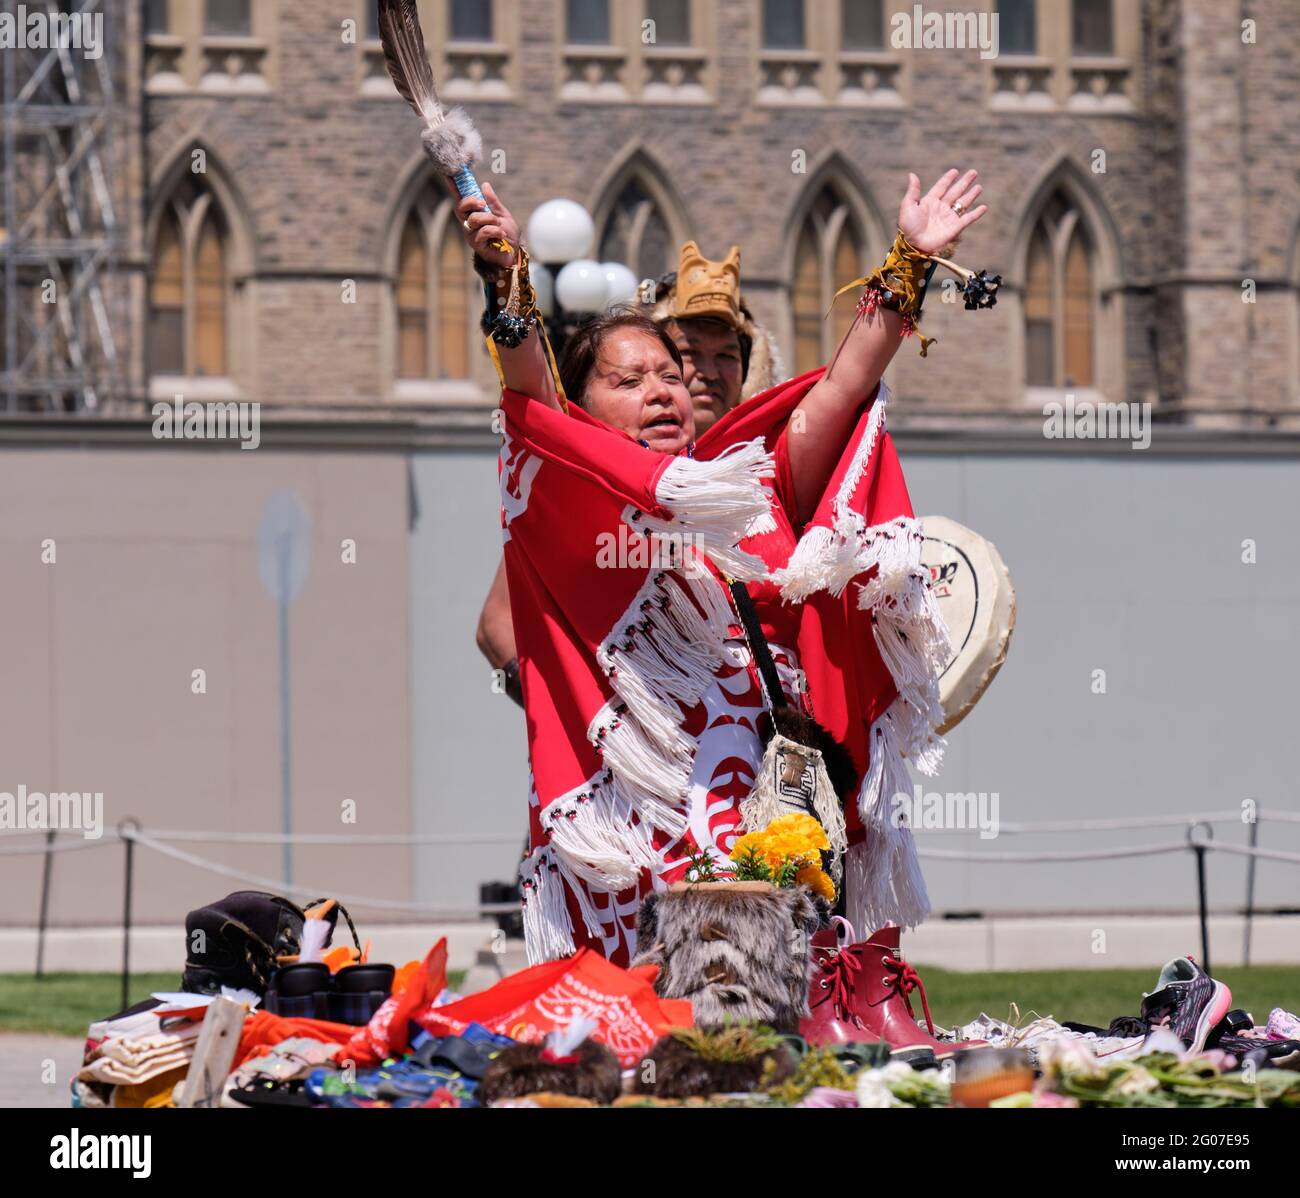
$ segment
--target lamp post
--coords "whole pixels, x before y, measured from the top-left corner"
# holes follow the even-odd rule
[[[601,263],[588,256],[592,251],[595,234],[594,222],[584,207],[573,200],[557,198],[542,203],[532,214],[527,225],[527,240],[537,265],[532,269],[532,279],[551,343],[558,357],[567,339],[584,319],[604,311],[610,304],[634,301],[639,280],[627,266],[615,262]]]

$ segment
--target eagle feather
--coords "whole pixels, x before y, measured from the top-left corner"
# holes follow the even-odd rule
[[[428,124],[438,124],[443,116],[420,25],[416,0],[378,0],[378,25],[386,66],[397,91]]]

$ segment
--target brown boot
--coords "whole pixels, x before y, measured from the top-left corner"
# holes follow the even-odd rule
[[[961,1049],[981,1046],[984,1041],[942,1042],[936,1039],[923,983],[914,968],[900,957],[898,927],[881,928],[867,941],[854,943],[852,926],[838,917],[835,924],[848,933],[842,944],[834,927],[812,937],[812,971],[809,1000],[811,1015],[802,1021],[800,1030],[805,1039],[814,1044],[833,1044],[857,1041],[885,1041],[895,1053],[913,1053],[919,1049],[929,1049],[940,1059]],[[919,1027],[912,1010],[909,995],[918,990],[930,1035]]]

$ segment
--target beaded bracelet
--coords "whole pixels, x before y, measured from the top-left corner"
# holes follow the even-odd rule
[[[510,282],[507,294],[503,297],[501,291],[505,281],[505,274],[498,270],[490,277],[479,268],[480,259],[476,258],[475,267],[485,281],[485,309],[481,322],[482,331],[503,348],[516,348],[527,338],[534,322],[540,316],[535,289],[529,277],[529,256],[522,245],[517,248],[514,264],[510,269]]]
[[[918,335],[921,357],[928,357],[928,347],[937,340],[922,333],[919,326],[922,305],[929,280],[936,266],[942,265],[963,279],[962,292],[966,309],[992,308],[1002,279],[985,271],[974,272],[938,255],[922,253],[899,231],[884,264],[869,275],[853,281],[839,290],[832,301],[854,288],[863,287],[857,308],[859,316],[869,319],[880,307],[898,311],[902,320],[901,336]]]

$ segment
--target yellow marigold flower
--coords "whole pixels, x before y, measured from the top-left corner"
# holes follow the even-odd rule
[[[780,817],[769,824],[765,831],[774,835],[799,837],[808,841],[812,847],[820,851],[829,849],[829,843],[824,829],[818,820],[805,813],[793,813]]]
[[[816,856],[818,851],[806,836],[786,833],[772,838],[769,843],[771,849],[777,852],[784,857],[793,857]]]
[[[830,878],[820,866],[809,862],[801,868],[796,878],[796,883],[805,886],[814,893],[830,901],[835,901],[835,888]]]

